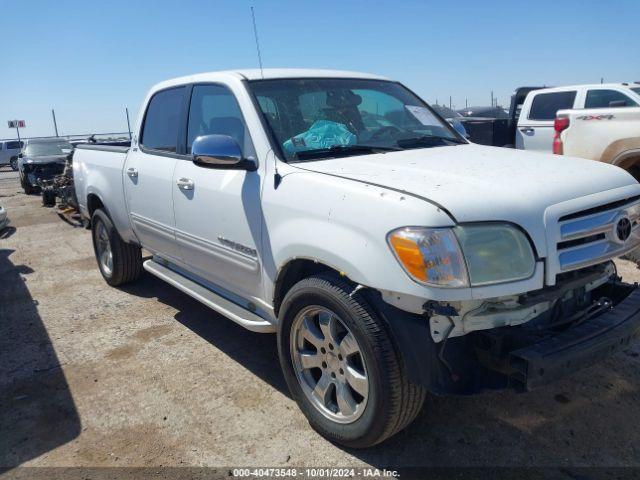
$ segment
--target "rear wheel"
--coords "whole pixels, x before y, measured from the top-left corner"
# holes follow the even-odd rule
[[[330,440],[349,447],[364,448],[381,442],[403,429],[412,422],[421,409],[425,396],[424,390],[408,381],[401,357],[383,321],[379,318],[363,296],[353,286],[336,275],[322,274],[302,280],[287,293],[281,307],[278,340],[280,362],[291,393],[313,428]]]
[[[124,242],[118,233],[108,215],[102,209],[97,209],[92,216],[92,235],[95,254],[101,274],[107,283],[112,286],[118,286],[135,280],[140,276],[142,265],[141,247]]]

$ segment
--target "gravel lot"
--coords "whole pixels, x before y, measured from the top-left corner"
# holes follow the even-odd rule
[[[412,426],[383,445],[364,451],[345,450],[328,442],[313,432],[288,394],[277,360],[275,336],[250,333],[206,308],[179,291],[146,274],[135,284],[122,289],[108,288],[96,268],[89,231],[66,224],[52,210],[41,207],[39,197],[23,195],[14,172],[0,171],[0,201],[7,209],[12,225],[0,237],[0,466],[341,466],[574,466],[640,466],[640,393],[640,345],[566,380],[529,394],[497,393],[468,398],[428,398],[424,410]],[[627,281],[640,281],[640,272],[633,263],[620,260],[617,267]]]

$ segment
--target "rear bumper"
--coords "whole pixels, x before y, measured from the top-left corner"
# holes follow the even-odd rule
[[[512,370],[509,376],[511,385],[517,389],[530,390],[556,380],[585,367],[595,364],[614,352],[627,347],[630,341],[640,334],[640,288],[635,288],[628,296],[614,307],[602,314],[549,338],[529,346],[512,351],[509,356],[509,364]]]

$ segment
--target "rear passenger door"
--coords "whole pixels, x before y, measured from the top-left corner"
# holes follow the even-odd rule
[[[144,247],[154,253],[171,260],[180,260],[180,252],[175,241],[173,209],[173,174],[178,156],[178,144],[186,106],[186,86],[180,86],[159,91],[154,94],[148,103],[140,131],[140,136],[129,151],[124,169],[124,188],[133,229]]]
[[[532,98],[526,100],[519,118],[516,133],[516,148],[534,151],[553,152],[554,122],[558,110],[574,108],[577,92],[573,90],[543,93],[531,93]]]
[[[599,89],[589,89],[586,94],[584,109],[612,108],[637,107],[639,104],[624,93],[617,90],[601,88]]]
[[[248,299],[260,297],[261,290],[259,254],[260,231],[261,227],[260,192],[260,171],[231,170],[211,168],[198,165],[190,160],[178,160],[174,173],[173,192],[177,242],[181,246],[182,256],[190,271],[199,277],[227,290],[237,293]],[[192,89],[187,125],[186,152],[190,155],[193,142],[198,136],[214,134],[231,136],[238,143],[245,158],[256,157],[255,150],[235,95],[226,86],[219,84],[195,84]]]

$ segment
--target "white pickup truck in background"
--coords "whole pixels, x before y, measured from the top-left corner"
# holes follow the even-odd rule
[[[633,175],[636,179],[640,181],[640,107],[625,108],[615,107],[613,108],[598,108],[574,110],[559,110],[555,122],[554,153],[594,160],[612,164],[621,167]]]
[[[517,124],[516,139],[516,148],[534,151],[553,152],[555,132],[555,121],[558,111],[571,109],[577,112],[588,110],[594,115],[601,114],[606,110],[621,111],[634,107],[640,107],[640,84],[610,83],[608,84],[591,84],[539,89],[530,92],[522,105]],[[593,152],[586,156],[580,155],[576,150],[566,154],[587,158],[593,158]],[[594,138],[589,142],[594,145]]]
[[[331,440],[350,447],[366,447],[382,441],[408,425],[420,411],[426,392],[468,394],[494,388],[533,389],[590,364],[627,345],[640,329],[640,288],[620,282],[612,259],[640,245],[640,185],[627,172],[603,163],[470,144],[418,97],[399,83],[373,75],[320,70],[252,70],[201,74],[167,81],[153,87],[142,105],[130,147],[78,145],[73,160],[75,188],[82,215],[90,221],[97,263],[104,278],[112,287],[136,280],[144,269],[252,331],[277,333],[280,365],[292,395],[314,428]],[[142,260],[142,248],[152,253],[152,258]]]

